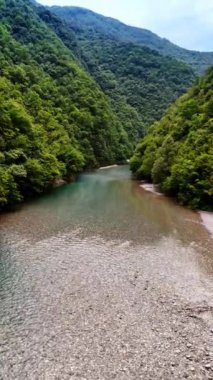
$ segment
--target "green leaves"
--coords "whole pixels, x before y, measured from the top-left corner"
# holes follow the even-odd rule
[[[137,178],[146,178],[151,180],[159,185],[162,191],[176,196],[180,203],[187,205],[192,208],[211,209],[213,202],[213,119],[210,117],[213,98],[213,68],[211,68],[198,84],[182,97],[169,109],[167,113],[159,122],[155,124],[150,132],[138,146],[134,155],[131,161],[131,169],[135,174]]]
[[[149,40],[154,38],[152,33],[141,30],[142,40],[146,37],[144,43],[140,43],[140,39],[133,37],[135,30],[116,21],[116,27],[112,25],[111,20],[90,11],[80,9],[76,11],[74,7],[54,7],[52,11],[59,15],[61,19],[49,14],[47,19],[47,11],[41,9],[40,14],[70,49],[73,39],[79,48],[78,53],[79,59],[99,85],[110,101],[111,106],[127,135],[130,148],[134,147],[136,141],[143,136],[154,121],[160,119],[170,104],[190,86],[195,76],[193,70],[183,62],[171,58],[160,54],[156,50],[157,43],[149,45]],[[152,49],[146,47],[147,43]]]
[[[28,0],[9,0],[0,6],[1,25],[0,30],[1,58],[0,75],[0,208],[18,202],[42,192],[54,185],[55,181],[61,177],[72,178],[85,168],[90,168],[113,162],[118,159],[123,160],[131,154],[123,127],[116,117],[111,108],[109,101],[92,78],[78,63],[74,56],[40,18],[38,14],[38,8],[34,8]]]

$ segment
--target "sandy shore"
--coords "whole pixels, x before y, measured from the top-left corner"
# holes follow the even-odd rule
[[[202,223],[212,236],[213,238],[213,213],[211,212],[199,211],[199,214],[201,218],[202,222]],[[164,195],[158,191],[157,191],[156,187],[152,183],[148,183],[142,182],[140,185],[140,187],[147,191],[152,193],[156,195]]]
[[[141,183],[140,186],[141,187],[145,190],[157,195],[163,195],[163,194],[157,191],[155,186],[151,183]]]
[[[213,237],[213,213],[211,212],[199,211],[199,213],[203,223],[210,233],[211,233],[212,237]]]
[[[116,164],[107,166],[103,167],[100,167],[99,170],[102,170],[112,168],[118,167],[118,165]]]

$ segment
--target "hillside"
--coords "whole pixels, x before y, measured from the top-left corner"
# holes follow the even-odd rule
[[[96,40],[87,36],[87,28],[77,22],[68,22],[31,0],[0,0],[0,41],[1,45],[0,56],[0,109],[0,209],[16,203],[48,190],[61,178],[71,179],[84,170],[123,161],[131,155],[137,140],[141,137],[152,122],[159,119],[171,103],[188,88],[195,78],[193,70],[186,64],[160,54],[155,50],[137,45],[132,42],[122,41],[107,37],[98,31]]]
[[[151,180],[155,183],[159,184],[161,190],[166,193],[171,195],[175,195],[180,202],[194,208],[198,208],[205,209],[212,208],[213,202],[213,92],[213,67],[208,70],[206,75],[202,78],[184,95],[173,105],[170,108],[164,117],[153,125],[149,133],[137,147],[136,151],[131,161],[131,168],[136,178],[141,179]]]
[[[0,68],[1,72],[0,83],[0,193],[0,207],[18,202],[51,187],[58,178],[74,176],[85,168],[90,168],[122,160],[129,156],[132,148],[121,123],[114,114],[106,97],[95,82],[81,66],[71,52],[40,18],[29,0],[8,0],[0,2],[0,17],[1,21],[0,32]]]
[[[189,64],[194,69],[197,74],[203,73],[209,66],[213,64],[213,52],[200,52],[184,49],[172,43],[166,39],[162,38],[148,30],[126,25],[117,20],[107,17],[105,17],[89,10],[77,7],[51,7],[51,10],[67,21],[82,35],[82,28],[86,37],[91,40],[99,39],[100,34],[105,37],[116,41],[131,43],[141,46],[144,46],[157,51],[161,54],[181,60]]]
[[[101,29],[96,28],[96,23],[92,28],[87,27],[87,18],[85,22],[79,18],[77,13],[76,19],[69,16],[73,8],[59,8],[53,7],[51,10],[62,16],[67,12],[66,23],[60,25],[59,20],[53,19],[51,15],[41,7],[40,11],[40,15],[57,34],[69,48],[74,35],[81,51],[76,51],[82,63],[100,86],[103,92],[109,97],[112,107],[123,124],[130,123],[128,130],[133,130],[137,132],[136,137],[143,135],[145,129],[154,121],[162,117],[168,106],[180,96],[192,83],[195,77],[193,70],[187,65],[170,57],[166,57],[147,47],[143,47],[132,43],[117,39],[108,34],[102,33]]]

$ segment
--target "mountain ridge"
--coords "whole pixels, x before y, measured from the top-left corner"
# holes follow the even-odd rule
[[[41,7],[39,13],[41,18],[45,20],[48,24],[69,48],[73,49],[73,38],[75,38],[80,49],[77,53],[82,64],[92,76],[99,85],[103,92],[107,95],[111,102],[112,107],[124,125],[128,122],[134,124],[127,129],[136,131],[135,138],[140,137],[152,122],[160,118],[166,110],[170,104],[190,86],[195,78],[195,75],[192,68],[184,62],[179,61],[174,58],[161,55],[158,51],[148,48],[150,47],[137,45],[132,42],[122,41],[116,38],[107,36],[94,26],[89,31],[79,19],[75,20],[71,19],[68,21],[56,13],[55,14],[60,18],[53,20],[53,16],[52,8],[45,8]],[[129,111],[130,118],[127,113],[127,107]]]
[[[87,29],[79,20],[68,22],[48,9],[30,0],[0,0],[0,114],[0,209],[20,202],[50,189],[59,178],[73,178],[84,170],[125,161],[132,153],[137,140],[146,133],[153,121],[159,120],[173,101],[187,90],[195,79],[195,74],[191,66],[172,57],[166,56],[146,46],[140,46],[133,42],[116,39],[112,30],[112,38],[107,37],[98,27],[90,26],[91,18]]]
[[[90,9],[72,6],[53,6],[48,8],[68,22],[73,21],[77,21],[79,28],[83,24],[90,28],[98,28],[99,31],[110,37],[124,41],[132,42],[141,46],[146,46],[161,53],[162,54],[171,56],[177,59],[183,60],[191,65],[197,73],[202,74],[213,62],[213,52],[204,52],[186,49],[179,46],[173,43],[167,39],[159,36],[151,31],[146,29],[128,25],[114,18],[101,15],[101,14],[91,11]]]

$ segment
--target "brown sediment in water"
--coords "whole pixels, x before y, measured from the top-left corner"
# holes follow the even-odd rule
[[[205,227],[210,233],[213,238],[213,214],[212,212],[202,211],[197,212],[199,213],[202,223]],[[146,191],[154,194],[159,196],[163,196],[164,194],[158,191],[157,186],[151,183],[143,182],[139,184],[139,186]],[[200,221],[196,222],[199,223],[199,222]]]

